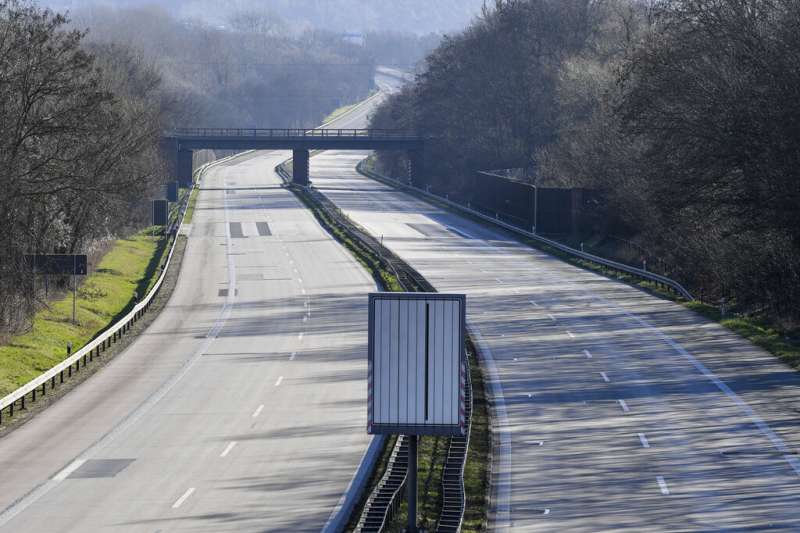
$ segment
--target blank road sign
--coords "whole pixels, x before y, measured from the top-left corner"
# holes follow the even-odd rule
[[[167,200],[154,200],[152,207],[152,224],[155,226],[166,226],[168,223],[168,204]]]
[[[466,297],[462,295],[419,293],[376,293],[369,296],[368,434],[442,435],[462,435],[465,428],[464,412],[465,362],[464,339]]]
[[[87,255],[65,254],[40,254],[38,255],[29,255],[25,257],[28,265],[32,267],[36,273],[47,275],[87,275],[88,269]]]
[[[169,202],[176,203],[178,200],[178,195],[179,185],[177,181],[173,181],[166,184],[166,197]]]

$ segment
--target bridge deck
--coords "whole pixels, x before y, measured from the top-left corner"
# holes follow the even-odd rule
[[[413,150],[422,148],[424,142],[423,138],[410,132],[395,130],[369,129],[295,129],[291,128],[273,129],[245,128],[185,128],[172,131],[166,134],[165,138],[175,140],[180,150],[213,149],[344,149],[361,150],[384,149]]]

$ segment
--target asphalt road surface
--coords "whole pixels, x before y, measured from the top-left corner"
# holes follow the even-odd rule
[[[636,289],[574,267],[522,245],[505,235],[356,174],[354,167],[365,154],[327,152],[312,159],[311,178],[314,186],[423,274],[440,292],[464,292],[468,299],[468,321],[480,339],[499,417],[495,422],[500,445],[496,452],[493,528],[526,531],[800,531],[800,380],[797,373],[742,339],[675,304],[654,298]],[[334,124],[339,127],[363,127],[368,108],[360,116],[348,117]]]
[[[145,333],[107,367],[24,426],[0,441],[0,531],[28,532],[165,531],[320,531],[349,485],[370,440],[366,433],[366,294],[376,288],[373,280],[343,248],[331,239],[273,173],[273,168],[287,153],[253,153],[211,169],[204,178],[179,281],[166,309]]]

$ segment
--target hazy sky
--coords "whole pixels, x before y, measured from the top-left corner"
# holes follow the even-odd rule
[[[453,32],[465,27],[473,17],[479,13],[485,0],[229,0],[225,1],[213,0],[36,0],[42,5],[59,10],[76,10],[98,4],[106,6],[131,7],[158,5],[178,17],[200,19],[212,25],[224,25],[231,15],[238,11],[270,12],[293,27],[314,27],[334,30],[359,32],[373,30],[386,30],[409,31],[417,33],[440,32]]]

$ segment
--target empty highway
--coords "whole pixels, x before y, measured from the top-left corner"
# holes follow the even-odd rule
[[[574,267],[522,245],[505,234],[483,226],[361,176],[353,168],[366,154],[327,152],[312,159],[311,176],[314,185],[355,220],[427,277],[441,291],[467,293],[469,321],[490,360],[483,361],[495,390],[496,429],[500,446],[496,450],[493,528],[526,531],[795,531],[800,530],[800,380],[798,373],[751,344],[675,304],[652,297],[636,289]],[[347,117],[337,123],[341,127],[364,127],[361,117]]]
[[[210,169],[204,177],[180,277],[169,304],[153,325],[113,362],[47,410],[0,441],[0,531],[50,532],[129,531],[319,531],[337,507],[370,442],[366,432],[366,293],[376,290],[373,280],[344,249],[332,240],[288,190],[282,189],[272,170],[287,154],[259,153],[242,156]]]

